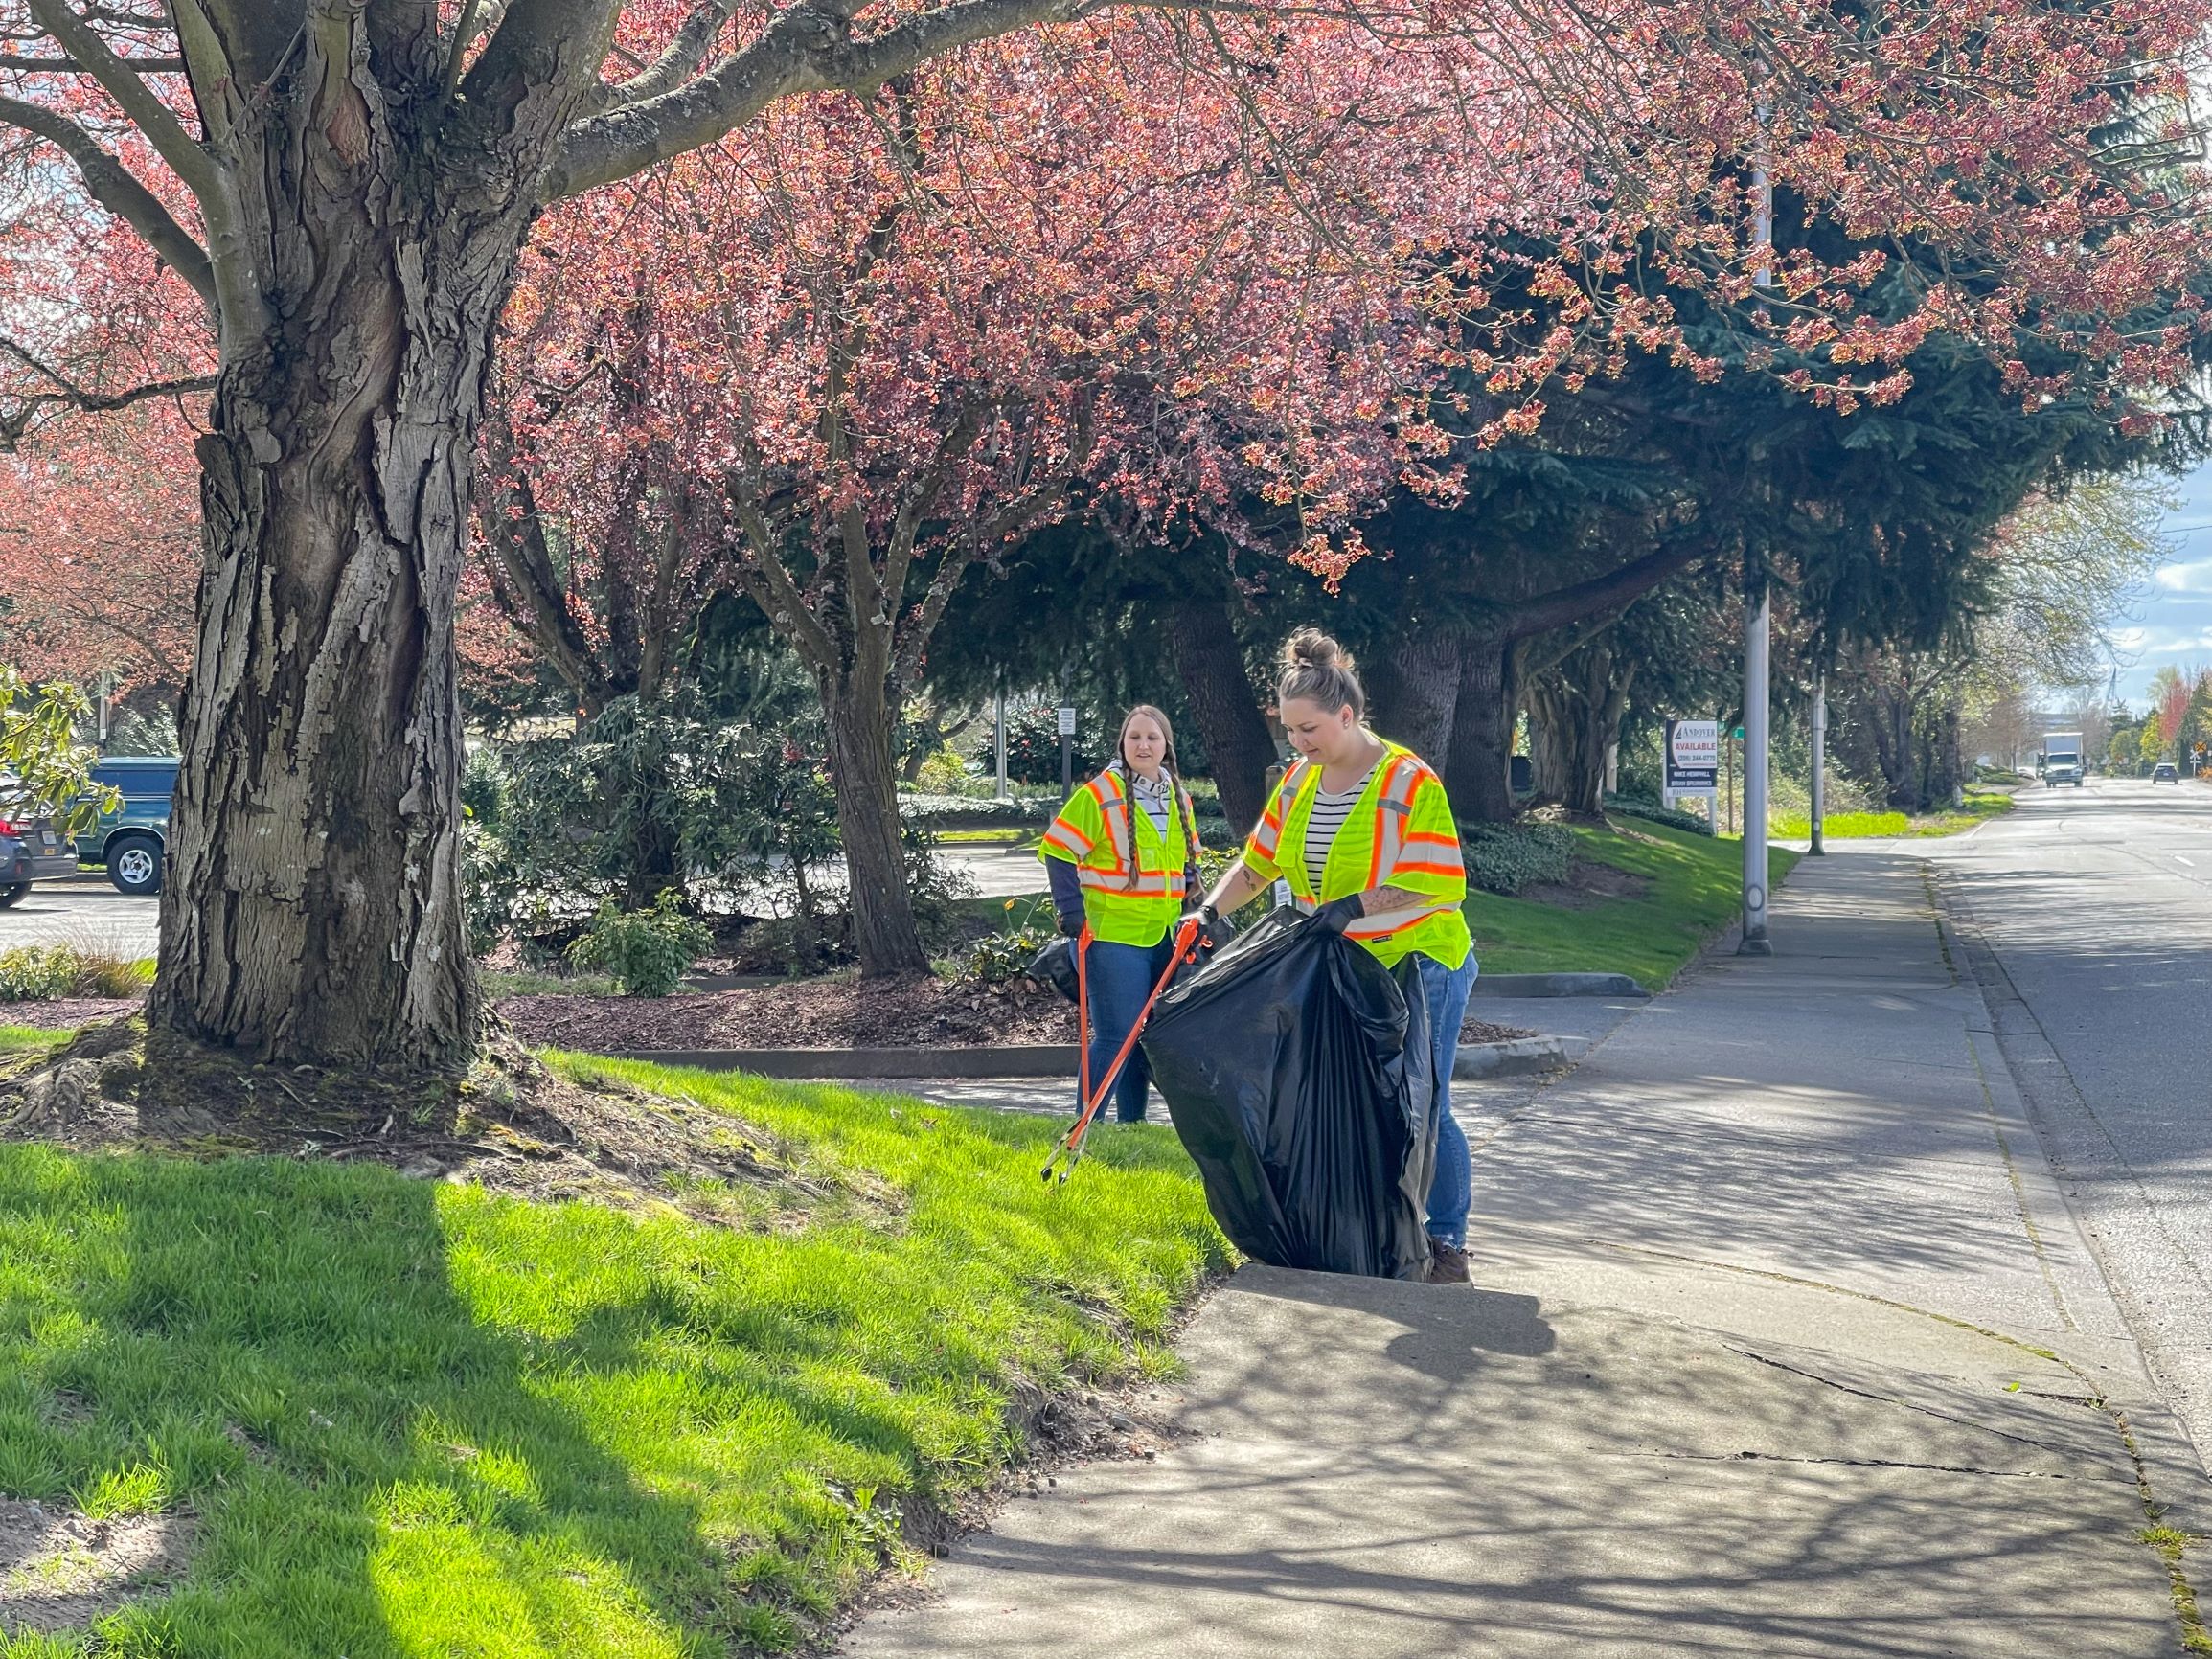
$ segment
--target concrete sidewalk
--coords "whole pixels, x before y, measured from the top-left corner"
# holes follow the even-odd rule
[[[1628,1019],[1564,1081],[1475,1099],[1477,1289],[1435,1288],[1246,1268],[1202,1310],[1184,1340],[1183,1442],[1150,1463],[1077,1469],[1039,1502],[1018,1502],[936,1571],[931,1603],[865,1623],[841,1650],[869,1659],[1058,1652],[1112,1659],[1311,1655],[2173,1655],[2181,1639],[2165,1562],[2136,1536],[2159,1502],[2186,1526],[2208,1514],[2202,1470],[2155,1400],[1996,1058],[1978,994],[1955,975],[1916,858],[1891,852],[1804,864],[1775,908],[1776,959],[1715,962]]]

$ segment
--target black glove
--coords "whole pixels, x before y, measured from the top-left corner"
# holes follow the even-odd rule
[[[1212,904],[1204,904],[1186,914],[1184,920],[1196,919],[1199,925],[1195,947],[1201,952],[1209,952],[1228,943],[1235,935],[1235,926],[1220,915]]]
[[[1360,896],[1353,895],[1325,903],[1314,913],[1316,921],[1329,930],[1342,934],[1351,923],[1360,919],[1364,913]]]
[[[1082,913],[1071,915],[1063,914],[1059,917],[1059,928],[1061,935],[1071,940],[1080,938],[1085,924],[1085,918]]]

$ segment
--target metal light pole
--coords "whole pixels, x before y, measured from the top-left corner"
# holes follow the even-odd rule
[[[1738,954],[1762,956],[1773,954],[1767,935],[1768,650],[1770,632],[1769,601],[1765,587],[1748,609],[1745,660],[1745,738],[1743,868],[1743,934]]]
[[[1763,956],[1772,955],[1767,921],[1768,867],[1767,824],[1770,605],[1765,572],[1760,572],[1757,597],[1747,604],[1745,666],[1744,728],[1745,733],[1742,899],[1742,936],[1738,954]],[[1755,202],[1755,245],[1760,251],[1754,284],[1762,293],[1771,287],[1772,189],[1765,148],[1768,110],[1763,93],[1757,108],[1761,143],[1753,158],[1753,188]]]
[[[996,693],[994,706],[994,742],[996,799],[1003,801],[1008,798],[1008,759],[1004,692],[1002,684]]]
[[[1827,724],[1827,710],[1825,691],[1825,670],[1816,676],[1812,716],[1812,770],[1809,852],[1813,855],[1824,855],[1825,764],[1825,735]]]

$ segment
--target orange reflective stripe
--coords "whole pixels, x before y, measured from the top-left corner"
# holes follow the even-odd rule
[[[1408,754],[1394,756],[1383,773],[1378,793],[1367,890],[1384,884],[1385,872],[1397,869],[1413,787],[1418,786],[1419,763]],[[1400,778],[1410,778],[1410,784],[1400,794]]]
[[[1131,865],[1131,832],[1129,821],[1129,809],[1117,774],[1109,769],[1093,780],[1089,787],[1100,806],[1113,861],[1111,873],[1125,875]],[[1117,814],[1114,809],[1117,805],[1123,809]]]
[[[1056,821],[1042,838],[1046,843],[1065,849],[1079,862],[1090,850],[1089,844],[1082,838],[1073,826]]]
[[[1436,906],[1425,908],[1387,912],[1374,918],[1361,918],[1345,928],[1346,937],[1360,940],[1378,940],[1389,938],[1422,923],[1436,916],[1449,913],[1451,906]]]
[[[1250,846],[1269,862],[1274,862],[1279,849],[1283,827],[1295,799],[1307,761],[1300,761],[1290,765],[1280,782],[1259,825],[1255,827],[1250,838]]]

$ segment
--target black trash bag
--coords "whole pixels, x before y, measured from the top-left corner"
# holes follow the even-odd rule
[[[1080,983],[1075,943],[1064,936],[1050,940],[1024,968],[1025,977],[1049,985],[1073,1004],[1079,1001]]]
[[[1199,1169],[1214,1219],[1243,1253],[1272,1265],[1388,1278],[1420,1278],[1429,1259],[1425,1218],[1437,1131],[1426,1009],[1410,958],[1395,976],[1368,952],[1311,919],[1285,909],[1244,932],[1162,997],[1147,1027],[1142,1046],[1177,1134]]]

